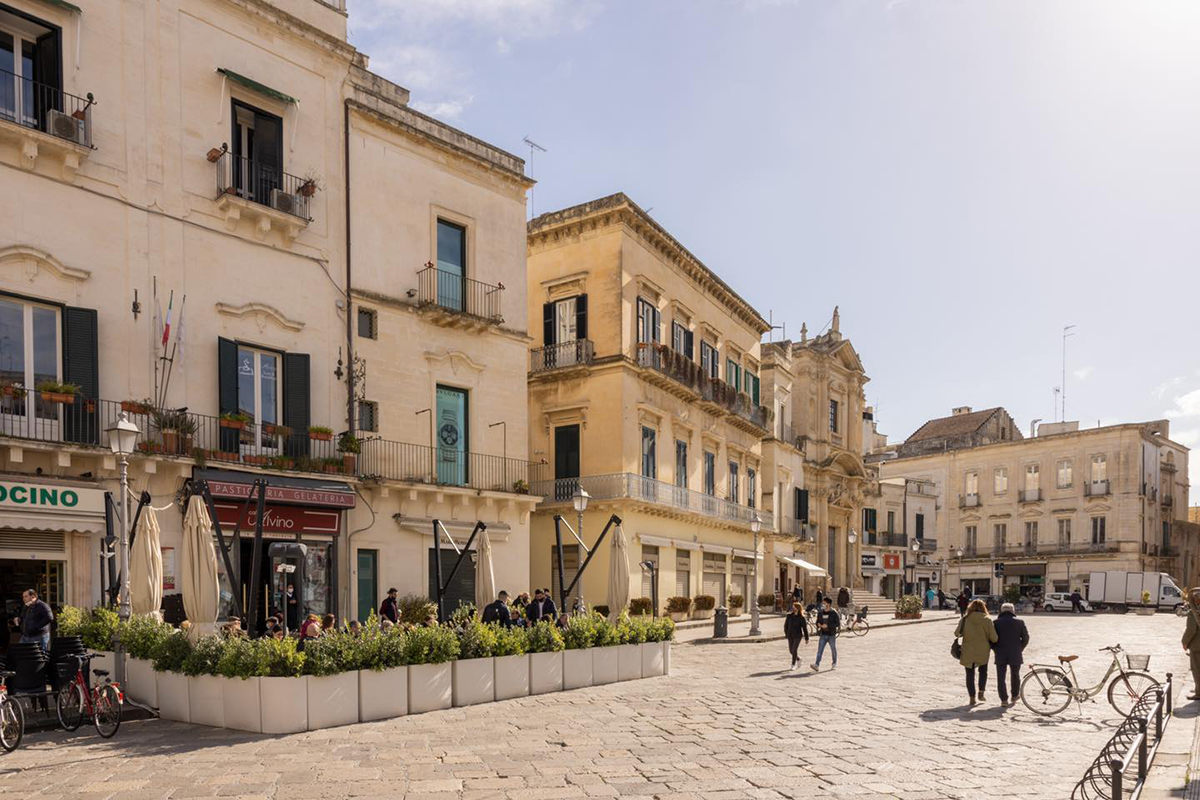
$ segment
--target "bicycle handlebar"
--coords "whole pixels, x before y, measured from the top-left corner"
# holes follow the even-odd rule
[[[1118,645],[1111,646],[1099,648],[1098,652],[1110,651],[1115,653],[1121,651],[1122,647],[1118,643]]]

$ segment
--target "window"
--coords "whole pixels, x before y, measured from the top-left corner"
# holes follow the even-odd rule
[[[1039,523],[1036,521],[1027,521],[1025,524],[1025,546],[1028,548],[1036,548],[1038,541],[1038,535]]]
[[[639,296],[637,303],[638,310],[637,333],[637,343],[642,344],[651,344],[660,342],[660,313],[652,304]]]
[[[1006,524],[1002,523],[994,524],[993,532],[994,547],[997,552],[1002,551],[1006,545]]]
[[[973,525],[965,526],[964,539],[964,549],[970,552],[975,551],[977,547],[977,526]]]
[[[1071,459],[1058,460],[1056,467],[1057,476],[1056,485],[1059,489],[1071,488],[1073,484],[1073,463]]]
[[[683,549],[677,549],[676,554],[676,596],[685,597],[690,597],[690,551]]]
[[[466,390],[438,384],[436,388],[437,470],[438,483],[454,485],[464,485],[469,478],[468,472],[469,436],[469,396]]]
[[[687,461],[687,442],[680,440],[676,440],[675,445],[675,486],[682,488],[687,488],[688,484]]]
[[[739,465],[735,462],[731,461],[729,464],[729,495],[727,499],[735,503],[739,501]]]
[[[747,500],[746,505],[751,508],[756,508],[757,473],[755,469],[747,468]]]
[[[715,496],[715,453],[704,451],[704,493],[710,496]]]
[[[259,446],[272,446],[276,443],[274,434],[268,435],[262,426],[279,424],[281,419],[280,410],[280,354],[238,345],[238,380],[237,385],[238,411],[250,417],[254,428],[242,430],[242,444],[252,444],[256,433],[261,436]]]
[[[978,495],[978,472],[973,471],[965,473],[964,478],[964,493],[968,496]]]
[[[757,374],[751,371],[751,367],[748,364],[743,373],[743,392],[750,396],[754,405],[758,407],[760,400],[760,380]]]
[[[577,338],[576,303],[576,298],[572,297],[554,303],[555,321],[555,343],[574,342]]]
[[[1036,492],[1040,487],[1040,465],[1036,464],[1028,464],[1025,469],[1025,485],[1024,487],[1027,492]]]
[[[642,426],[642,476],[649,478],[656,478],[657,474],[656,451],[656,431],[651,428]]]
[[[60,358],[62,351],[59,340],[59,309],[3,297],[0,301],[0,378],[4,385],[18,384],[26,390],[24,397],[3,395],[2,413],[27,418],[26,423],[33,430],[37,420],[58,420],[59,404],[45,402],[35,388],[41,381],[58,381],[60,377]],[[20,430],[22,423],[14,419],[14,423]]]
[[[890,534],[895,533],[895,511],[890,509],[887,513],[887,532]]]
[[[60,32],[56,29],[30,20],[0,13],[0,70],[9,73],[0,92],[0,118],[31,128],[45,129],[45,118],[47,110],[63,105],[54,101],[61,86]],[[59,108],[57,110],[71,112],[73,108]]]
[[[377,313],[375,310],[359,307],[357,312],[358,336],[362,338],[377,339]]]
[[[925,519],[923,513],[917,513],[915,516],[915,535],[918,540],[922,540],[924,537],[924,523]]]
[[[829,400],[829,428],[832,433],[838,433],[838,401],[834,400]]]
[[[1091,460],[1091,479],[1093,483],[1099,483],[1107,480],[1107,459],[1106,455],[1094,455]]]
[[[587,338],[587,295],[584,294],[543,304],[543,339],[546,346],[571,343]]]
[[[877,510],[873,508],[863,508],[863,528],[865,532],[874,533],[877,529]]]
[[[1105,543],[1106,538],[1106,516],[1095,516],[1091,518],[1092,536],[1091,540],[1093,545]]]
[[[1057,519],[1057,525],[1058,543],[1061,545],[1069,545],[1071,540],[1071,533],[1072,521],[1068,518]]]
[[[701,347],[701,363],[702,371],[711,379],[719,379],[719,357],[717,349],[708,342],[702,340]]]
[[[726,363],[726,373],[725,382],[736,390],[739,390],[741,383],[741,368],[738,362],[731,358],[727,358]]]
[[[999,467],[994,470],[994,494],[999,495],[1005,494],[1008,489],[1008,471],[1006,467]]]
[[[379,430],[378,425],[378,404],[373,401],[360,400],[358,406],[358,428],[363,431],[377,432]]]
[[[465,284],[467,264],[466,241],[466,230],[463,226],[441,219],[437,220],[436,262],[437,304],[443,307],[459,311],[473,311],[466,307],[466,299]]]
[[[694,334],[678,321],[672,322],[672,350],[685,356],[690,360],[694,360],[693,350],[694,338]]]
[[[795,517],[803,523],[807,524],[809,513],[809,497],[808,490],[797,488],[794,491]]]
[[[239,195],[249,200],[266,205],[272,205],[272,192],[283,189],[283,124],[279,117],[235,100],[232,104],[232,178]]]

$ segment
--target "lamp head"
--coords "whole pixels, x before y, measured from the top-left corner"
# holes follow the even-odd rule
[[[575,492],[572,497],[573,504],[576,512],[581,514],[586,510],[590,496],[588,492],[580,485],[578,485]]]
[[[956,554],[958,558],[962,558],[964,554],[964,549],[961,548],[957,549]]]
[[[655,562],[648,560],[640,562],[639,566],[646,571],[653,572],[655,568]]]
[[[750,528],[753,533],[757,534],[761,529],[761,521],[756,513],[751,517],[750,524]]]
[[[116,424],[107,430],[111,451],[117,455],[129,455],[134,451],[137,439],[141,432],[134,423],[130,421],[126,412],[122,411]]]
[[[847,535],[847,539],[850,544],[854,544],[857,539],[857,534],[854,530],[850,530]]]
[[[919,541],[915,540],[912,543],[911,548],[914,553],[918,553],[920,549],[920,545]]]

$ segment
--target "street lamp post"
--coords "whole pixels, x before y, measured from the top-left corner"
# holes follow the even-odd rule
[[[961,562],[964,555],[964,551],[961,547],[956,550],[959,584],[958,590],[961,595],[962,590],[961,567]]]
[[[134,451],[140,431],[135,424],[131,422],[125,412],[121,412],[116,424],[107,430],[111,450],[118,457],[120,472],[119,486],[120,500],[118,507],[120,514],[121,527],[119,563],[121,579],[118,614],[120,622],[127,622],[131,616],[129,562],[128,485],[128,456]],[[118,683],[124,683],[125,677],[124,648],[119,636],[116,643],[115,666],[115,675]]]
[[[848,584],[852,592],[854,586],[854,578],[856,573],[856,569],[854,565],[854,545],[857,540],[857,533],[852,529],[848,531],[847,540],[849,547],[849,551],[847,555],[847,566]],[[861,562],[858,568],[858,573],[861,574]]]
[[[759,625],[760,619],[758,604],[759,577],[758,572],[758,563],[759,559],[758,548],[758,538],[761,527],[761,522],[757,514],[753,512],[750,522],[750,526],[753,536],[753,598],[747,598],[747,601],[752,603],[751,608],[751,626],[748,636],[761,636]]]
[[[588,492],[583,488],[580,481],[572,498],[574,507],[577,513],[577,537],[581,542],[583,537],[583,516],[588,504],[590,496]],[[580,608],[584,609],[583,583],[580,580],[577,585],[578,598]],[[562,612],[566,612],[565,608]]]
[[[911,549],[914,554],[913,558],[912,575],[912,586],[915,592],[918,588],[918,581],[916,572],[917,560],[917,555],[920,550],[920,544],[918,540],[914,539],[911,544]]]

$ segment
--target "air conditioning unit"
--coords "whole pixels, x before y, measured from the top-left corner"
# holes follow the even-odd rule
[[[297,193],[290,193],[277,189],[271,189],[270,204],[272,208],[306,219],[308,218],[307,205],[307,198]]]
[[[50,110],[47,115],[46,122],[46,132],[60,138],[67,139],[81,145],[86,143],[85,121],[56,110]]]

